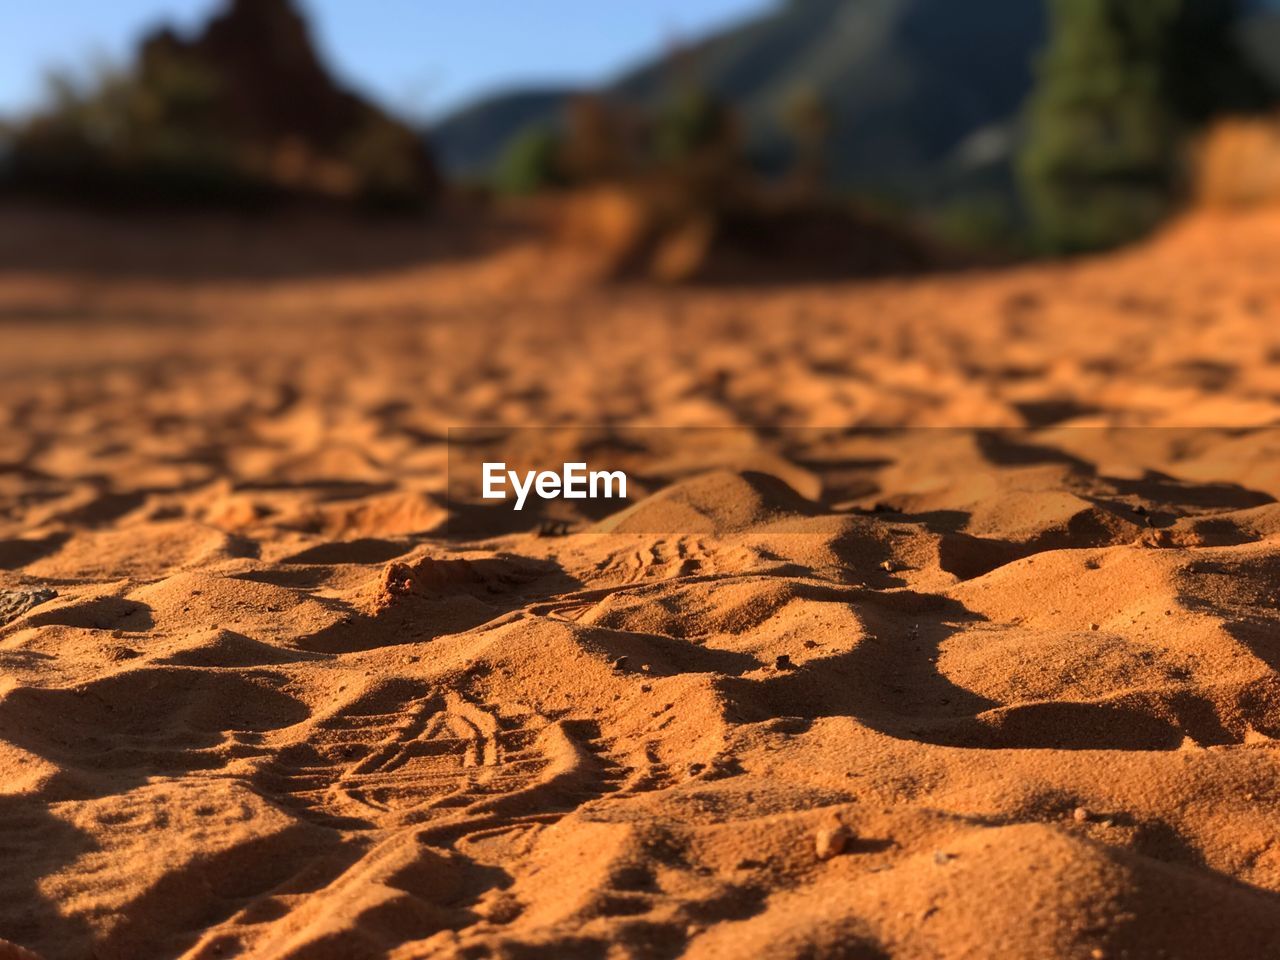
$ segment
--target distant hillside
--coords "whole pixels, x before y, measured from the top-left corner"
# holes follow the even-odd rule
[[[683,51],[675,64],[665,54],[621,77],[605,91],[626,102],[652,106],[670,95],[674,83],[691,77],[735,106],[743,122],[750,154],[763,170],[779,169],[788,161],[791,139],[786,130],[787,111],[798,95],[817,94],[831,116],[830,167],[838,183],[914,193],[922,179],[938,180],[942,170],[975,132],[1004,123],[1016,110],[1031,83],[1033,59],[1046,31],[1041,5],[1027,0],[985,0],[980,6],[945,0],[791,0],[774,12],[713,36]],[[430,134],[441,163],[454,174],[478,175],[491,168],[506,141],[532,123],[558,124],[567,91],[509,93],[481,102],[442,122]]]
[[[519,90],[488,98],[456,112],[431,130],[430,141],[437,161],[446,172],[462,177],[479,176],[489,171],[509,140],[526,127],[541,123],[553,123],[574,91],[562,88],[543,90]]]
[[[1280,91],[1280,0],[1266,0],[1254,14],[1242,20],[1239,32],[1242,46],[1246,54],[1272,86]]]
[[[832,119],[828,166],[833,183],[908,201],[926,201],[984,187],[1003,192],[1011,185],[1009,160],[1016,141],[1019,112],[1034,80],[1036,59],[1047,38],[1046,6],[1034,0],[985,0],[981,3],[960,3],[955,0],[788,0],[775,11],[695,43],[675,60],[664,54],[621,77],[602,91],[625,102],[651,106],[667,97],[678,79],[690,77],[734,105],[743,122],[750,156],[765,172],[785,167],[792,148],[786,125],[787,110],[799,94],[817,94]],[[569,90],[511,92],[479,102],[436,125],[430,136],[443,167],[454,175],[481,176],[490,171],[508,140],[532,124],[559,125]],[[1266,60],[1280,87],[1280,21],[1274,4],[1251,0],[1241,29],[1252,58]]]

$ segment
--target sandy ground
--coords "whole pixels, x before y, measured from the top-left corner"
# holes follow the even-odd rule
[[[1090,263],[868,284],[677,291],[581,288],[571,269],[527,249],[438,266],[388,265],[348,277],[153,280],[20,263],[0,274],[0,931],[0,957],[309,957],[1255,958],[1280,955],[1280,504],[1280,434],[1257,428],[1280,421],[1280,217],[1190,219],[1142,249]],[[603,422],[752,427],[751,471],[711,449],[666,465],[635,524],[461,542],[445,540],[446,429],[456,424],[593,424]],[[778,448],[779,427],[912,427],[871,437],[809,432],[803,456]]]

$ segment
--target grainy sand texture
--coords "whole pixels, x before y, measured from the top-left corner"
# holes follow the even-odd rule
[[[846,284],[701,288],[586,285],[566,257],[519,244],[465,260],[364,264],[354,273],[186,271],[180,252],[209,238],[117,224],[15,233],[66,255],[64,264],[18,261],[0,274],[0,931],[0,958],[532,958],[1259,958],[1280,956],[1280,429],[1280,223],[1274,214],[1190,217],[1132,252],[1075,263]],[[736,428],[751,450],[691,449],[654,464],[629,515],[471,540],[446,538],[447,429],[466,424],[558,426],[567,451],[578,428],[606,423]],[[75,244],[95,242],[113,269],[85,270]],[[160,270],[130,269],[149,242]],[[788,428],[806,428],[803,452],[787,446]]]

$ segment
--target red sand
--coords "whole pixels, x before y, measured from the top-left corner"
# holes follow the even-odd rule
[[[582,288],[571,266],[526,248],[472,261],[335,279],[185,283],[31,269],[0,274],[0,828],[0,936],[46,957],[534,957],[1255,958],[1280,955],[1280,793],[1274,735],[1280,737],[1280,441],[1226,430],[1280,420],[1280,218],[1189,220],[1140,251],[1073,265],[874,284],[708,291]],[[1033,426],[1023,443],[958,430],[904,448],[833,445],[806,463],[772,461],[794,494],[714,458],[681,464],[673,484],[633,510],[687,534],[639,534],[634,511],[605,533],[450,544],[438,538],[449,424],[596,423],[606,419],[673,425]],[[1062,425],[1197,426],[1198,432],[1057,431]]]

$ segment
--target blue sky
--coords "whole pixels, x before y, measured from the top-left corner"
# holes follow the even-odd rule
[[[323,54],[341,78],[389,106],[418,119],[436,116],[480,94],[509,86],[536,83],[594,83],[677,39],[688,39],[772,6],[771,0],[298,0],[309,15]],[[51,67],[81,67],[96,58],[123,63],[139,32],[165,20],[187,28],[199,23],[219,2],[207,0],[2,0],[6,8],[0,21],[0,116],[18,114],[40,101],[44,73]]]

